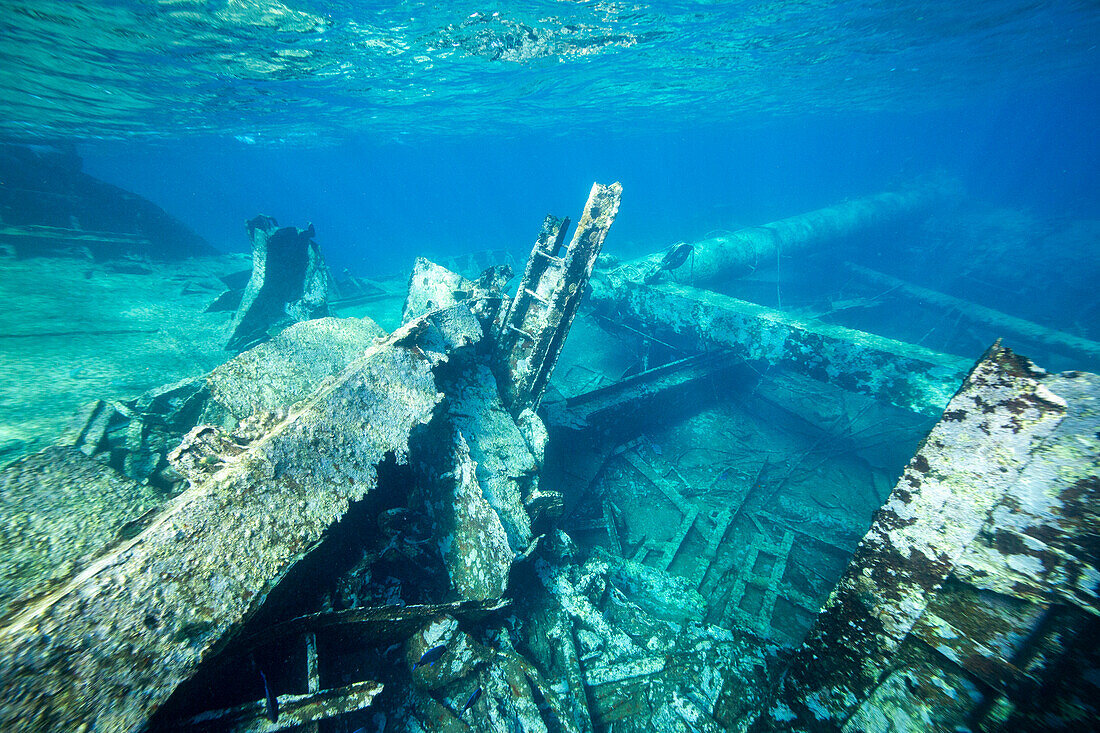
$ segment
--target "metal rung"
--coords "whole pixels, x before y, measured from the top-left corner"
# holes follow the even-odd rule
[[[524,292],[533,299],[541,303],[546,306],[550,306],[550,301],[542,297],[532,290],[525,287]]]
[[[551,255],[543,250],[539,250],[535,249],[535,254],[539,255],[555,263],[560,264],[564,263],[564,259]]]
[[[535,337],[530,334],[529,333],[510,324],[508,324],[508,328],[524,337],[533,343],[535,341]]]

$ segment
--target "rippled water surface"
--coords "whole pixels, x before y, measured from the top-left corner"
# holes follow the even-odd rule
[[[1091,71],[1097,64],[1100,12],[1092,2],[970,2],[858,1],[641,3],[528,1],[521,3],[320,2],[316,0],[129,0],[4,2],[0,2],[0,134],[17,138],[160,136],[188,131],[234,135],[246,142],[304,138],[336,138],[358,133],[399,134],[412,129],[449,134],[528,130],[560,132],[579,125],[663,127],[687,119],[709,122],[763,113],[917,110],[948,106],[981,94],[1044,85],[1065,72]]]

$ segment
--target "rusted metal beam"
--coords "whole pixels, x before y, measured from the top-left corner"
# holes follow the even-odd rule
[[[534,247],[521,283],[496,332],[498,349],[497,370],[504,402],[514,416],[526,409],[537,408],[564,343],[570,326],[588,286],[589,279],[605,238],[618,210],[622,192],[620,183],[608,185],[594,184],[573,238],[564,252],[560,251],[568,223],[548,216]]]
[[[750,361],[763,360],[852,391],[868,394],[914,412],[938,415],[963,379],[971,363],[966,360],[872,334],[825,323],[803,320],[782,312],[709,291],[671,283],[647,285],[626,283],[617,288],[592,291],[595,305],[636,321],[669,341],[676,341],[696,351],[717,347],[729,349],[734,357]]]

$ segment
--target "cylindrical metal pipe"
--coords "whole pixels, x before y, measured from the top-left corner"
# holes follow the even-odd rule
[[[950,181],[939,180],[914,186],[902,191],[888,192],[853,200],[759,226],[742,229],[727,235],[713,237],[696,242],[689,258],[680,268],[690,267],[694,285],[703,285],[774,260],[778,253],[788,254],[813,247],[916,212],[959,191]],[[667,260],[670,250],[665,250],[627,262],[607,273],[608,284],[613,286],[624,281],[653,282],[668,278]]]

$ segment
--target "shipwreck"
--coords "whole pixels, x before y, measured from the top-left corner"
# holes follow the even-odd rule
[[[251,267],[226,276],[208,311],[233,315],[224,345],[235,355],[198,376],[149,389],[133,400],[94,400],[61,439],[0,469],[6,554],[0,575],[0,728],[33,731],[391,731],[919,731],[1073,729],[1095,719],[1100,609],[1100,376],[1083,370],[1048,373],[998,340],[977,361],[781,307],[779,285],[754,279],[763,264],[818,252],[875,227],[900,226],[959,193],[943,182],[926,182],[623,261],[603,249],[624,192],[618,184],[594,185],[577,220],[547,216],[521,274],[499,256],[448,264],[417,260],[403,292],[400,324],[388,329],[340,310],[385,296],[380,284],[329,274],[310,228],[282,227],[270,216],[250,220]],[[1041,352],[1095,361],[1100,345],[843,260],[833,263],[845,278],[953,313]],[[738,278],[744,287],[775,287],[776,308],[737,297]],[[35,242],[65,237],[38,227]]]

